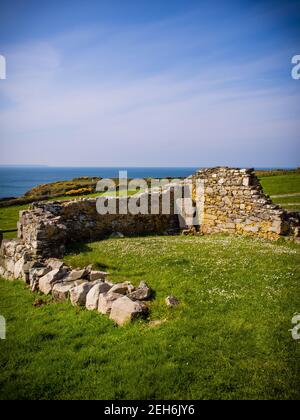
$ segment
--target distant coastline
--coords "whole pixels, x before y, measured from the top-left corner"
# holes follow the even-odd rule
[[[120,170],[127,170],[129,178],[145,178],[149,177],[158,178],[172,177],[172,178],[189,176],[199,168],[195,167],[122,167],[64,167],[30,166],[0,166],[0,198],[13,197],[20,197],[29,190],[38,185],[61,181],[68,181],[80,177],[118,178]]]
[[[43,165],[0,165],[0,199],[11,197],[20,197],[29,190],[38,185],[61,181],[70,181],[75,178],[82,177],[117,178],[119,174],[119,170],[127,170],[129,178],[163,178],[170,177],[175,178],[186,177],[190,175],[201,167],[108,167],[54,167]],[[285,170],[290,170],[294,168],[284,167],[280,168],[264,167],[266,168],[257,167],[256,170],[274,170],[278,169]]]

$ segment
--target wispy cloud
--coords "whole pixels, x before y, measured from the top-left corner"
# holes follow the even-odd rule
[[[255,165],[298,165],[300,124],[296,111],[299,105],[300,87],[290,77],[290,57],[293,53],[295,39],[286,39],[277,25],[281,18],[276,9],[272,13],[254,7],[241,21],[236,20],[239,14],[231,15],[224,10],[214,19],[207,19],[208,10],[147,24],[119,25],[91,25],[47,38],[11,45],[6,48],[8,65],[8,80],[0,84],[0,107],[1,163],[44,163],[62,165],[208,165],[212,164]]]

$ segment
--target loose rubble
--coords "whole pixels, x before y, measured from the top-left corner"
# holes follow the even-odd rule
[[[115,300],[112,305],[110,315],[110,319],[116,323],[121,326],[127,323],[140,316],[145,316],[148,312],[148,308],[145,304],[138,302],[134,302],[128,296],[123,296],[123,297]]]
[[[123,325],[135,319],[139,316],[145,316],[148,312],[148,308],[142,300],[149,300],[152,294],[151,290],[143,280],[136,289],[129,281],[114,284],[108,280],[109,273],[101,271],[94,271],[91,266],[80,269],[73,269],[64,264],[61,260],[53,258],[47,260],[35,261],[27,261],[23,256],[18,260],[20,264],[14,266],[14,272],[29,285],[30,290],[34,293],[38,291],[46,295],[52,295],[53,299],[58,302],[70,301],[73,306],[85,307],[88,310],[94,310],[100,313],[108,316],[118,325]],[[6,255],[14,255],[14,251],[18,241],[13,241],[7,245]]]
[[[169,307],[174,307],[178,305],[179,305],[180,302],[179,301],[176,297],[172,296],[168,296],[165,300],[166,305]]]

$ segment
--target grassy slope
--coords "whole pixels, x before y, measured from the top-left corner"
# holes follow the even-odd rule
[[[45,398],[152,399],[181,398],[207,399],[256,398],[300,398],[300,345],[291,338],[291,318],[299,308],[300,246],[284,243],[273,243],[238,237],[202,237],[156,237],[109,240],[86,245],[73,251],[65,260],[75,266],[82,266],[92,262],[95,267],[109,270],[114,281],[127,279],[136,284],[144,278],[156,292],[156,298],[151,305],[151,320],[167,320],[161,326],[153,328],[146,322],[138,322],[123,328],[114,328],[108,317],[71,307],[69,303],[55,304],[34,308],[32,304],[36,296],[25,290],[23,284],[0,281],[0,313],[6,317],[8,326],[7,341],[0,341],[0,398]],[[172,293],[180,299],[181,305],[172,311],[166,308],[163,298]]]
[[[300,211],[300,173],[294,173],[296,174],[284,175],[265,176],[260,179],[265,192],[269,195],[291,194],[295,193],[299,193],[299,197],[273,198],[273,201],[289,211]],[[293,205],[285,205],[288,203],[293,203]]]
[[[280,175],[261,177],[260,180],[265,192],[269,195],[273,195],[293,193],[300,193],[300,172],[299,174],[287,175]]]
[[[28,204],[23,206],[15,206],[0,208],[0,229],[5,230],[16,229],[17,225],[17,221],[19,220],[19,212],[28,208]],[[3,235],[6,238],[12,238],[16,237],[16,233],[7,233]]]

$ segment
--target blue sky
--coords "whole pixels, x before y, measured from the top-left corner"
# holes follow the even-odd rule
[[[7,79],[0,82],[0,164],[39,164],[77,166],[208,166],[216,165],[249,166],[299,166],[300,138],[300,80],[291,79],[291,57],[300,53],[300,1],[235,1],[151,0],[63,1],[2,0],[0,4],[0,53],[7,58]]]

